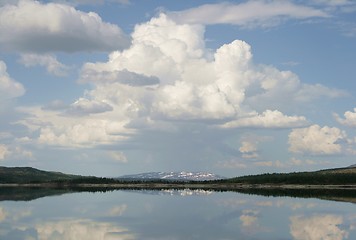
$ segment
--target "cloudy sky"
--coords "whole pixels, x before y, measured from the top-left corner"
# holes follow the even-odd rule
[[[348,166],[356,163],[356,2],[349,0],[254,0],[235,1],[83,0],[69,1],[0,0],[0,166],[26,166],[85,175],[112,176],[151,171],[208,171],[227,176],[233,176],[266,172],[284,172]]]

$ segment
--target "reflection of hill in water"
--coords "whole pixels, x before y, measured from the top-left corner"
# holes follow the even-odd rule
[[[338,201],[356,203],[356,189],[284,189],[280,188],[276,189],[255,189],[240,189],[235,191],[237,192],[247,194],[264,196],[271,197],[284,197],[307,198],[316,198],[325,200]]]
[[[61,195],[67,193],[69,193],[74,192],[66,189],[42,188],[16,187],[1,187],[0,190],[0,201],[29,201],[44,197],[51,196]]]
[[[143,189],[122,189],[88,188],[85,189],[81,188],[75,189],[77,188],[51,188],[29,187],[0,187],[0,201],[29,201],[44,197],[60,195],[69,193],[84,192],[99,192],[103,193],[107,191],[121,190],[130,191],[147,194],[183,196],[206,196],[216,192],[221,192],[230,191],[245,194],[266,196],[269,197],[284,197],[307,198],[316,198],[326,200],[347,202],[356,203],[356,189],[285,189],[281,188],[275,189],[270,188],[266,189],[250,188],[229,190],[225,189],[221,190],[217,189],[213,190],[191,189]]]
[[[356,203],[356,197],[331,197],[327,198],[322,198],[320,199],[335,201],[341,202],[345,202]]]

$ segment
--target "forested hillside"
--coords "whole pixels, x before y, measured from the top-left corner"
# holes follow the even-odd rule
[[[233,178],[219,181],[221,182],[241,183],[252,184],[312,184],[319,185],[326,184],[324,185],[349,184],[356,184],[356,168],[339,168],[337,169],[333,169],[323,170],[312,172],[304,172],[282,173],[271,173],[256,175],[252,175]]]

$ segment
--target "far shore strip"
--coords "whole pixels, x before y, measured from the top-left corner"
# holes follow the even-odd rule
[[[315,185],[311,185],[307,184],[303,185],[299,184],[250,184],[228,183],[219,184],[209,183],[204,184],[200,183],[159,183],[142,182],[138,183],[122,183],[100,184],[89,184],[84,183],[78,184],[69,184],[47,183],[6,183],[0,184],[0,188],[10,187],[39,188],[59,188],[57,189],[66,188],[85,188],[92,189],[96,188],[109,189],[157,189],[157,190],[164,189],[187,189],[218,190],[223,190],[230,191],[228,190],[251,189],[305,189],[303,190],[312,189],[337,189],[352,190],[356,190],[356,185]]]

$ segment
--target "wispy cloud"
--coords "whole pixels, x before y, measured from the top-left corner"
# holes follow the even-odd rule
[[[7,68],[6,64],[2,61],[0,59],[0,100],[6,100],[11,98],[15,98],[21,96],[25,93],[25,89],[23,85],[20,83],[11,78],[7,72]]]
[[[172,18],[179,22],[198,24],[231,24],[249,28],[259,27],[264,28],[277,25],[285,20],[294,19],[305,19],[317,17],[322,18],[331,17],[328,13],[318,9],[293,3],[294,2],[275,0],[273,1],[257,0],[252,1],[248,1],[244,3],[236,4],[226,2],[214,4],[208,4],[178,12],[172,12],[168,14],[173,17]]]
[[[299,127],[308,125],[308,122],[305,117],[301,116],[286,116],[277,110],[271,111],[272,110],[267,110],[261,114],[256,113],[250,116],[242,118],[232,121],[226,123],[221,126],[224,128],[229,128],[248,127],[252,127],[273,128],[286,128]]]
[[[116,3],[125,5],[130,4],[130,0],[54,0],[54,2],[63,3],[73,5],[75,6],[80,5],[101,5],[105,3],[105,2]]]
[[[19,61],[21,63],[27,67],[40,66],[45,67],[48,73],[49,73],[56,76],[66,76],[67,72],[70,68],[64,64],[60,63],[54,55],[46,54],[42,55],[36,54],[21,54],[21,57]]]

